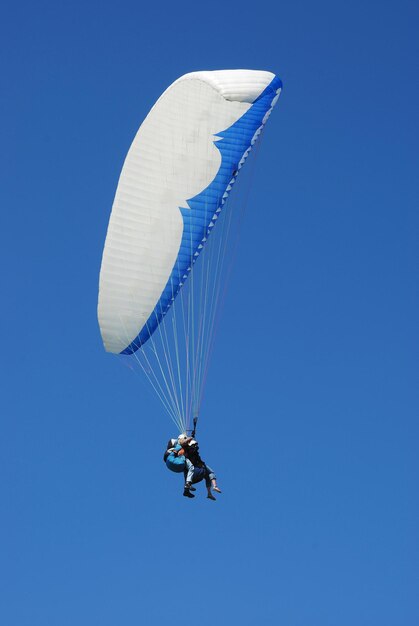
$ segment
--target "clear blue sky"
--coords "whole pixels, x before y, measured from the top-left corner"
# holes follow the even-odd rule
[[[304,626],[415,626],[419,623],[418,576],[418,265],[418,4],[412,1],[224,2],[76,2],[10,3],[3,8],[0,30],[2,93],[0,97],[1,165],[2,374],[0,456],[0,623],[6,626],[157,626],[173,620],[183,623]],[[158,96],[175,78],[190,70],[236,68],[270,69],[282,77],[285,88],[265,133],[233,278],[213,359],[199,437],[205,458],[217,469],[223,493],[214,504],[201,495],[192,502],[181,497],[178,477],[167,472],[161,460],[163,446],[173,432],[170,421],[140,379],[103,351],[96,318],[98,273],[109,214],[122,161],[136,129]]]

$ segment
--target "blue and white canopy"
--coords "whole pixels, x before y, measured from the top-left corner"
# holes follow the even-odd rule
[[[213,229],[238,173],[278,98],[282,85],[278,77],[267,71],[240,70],[190,72],[176,80],[156,102],[139,129],[127,155],[120,177],[112,209],[101,265],[98,307],[98,317],[105,349],[114,353],[132,354],[148,340],[170,308]]]

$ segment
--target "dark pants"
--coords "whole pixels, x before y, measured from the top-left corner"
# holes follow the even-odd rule
[[[203,480],[205,480],[206,486],[208,488],[212,487],[211,486],[210,472],[206,466],[198,468],[196,467],[195,466],[192,479],[192,483],[195,484],[202,481]]]

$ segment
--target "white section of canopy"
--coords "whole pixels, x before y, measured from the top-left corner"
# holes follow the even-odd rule
[[[186,80],[202,80],[208,83],[222,95],[224,99],[231,101],[253,103],[269,84],[271,83],[275,76],[273,73],[266,71],[236,69],[238,70],[231,70],[199,71],[189,73],[181,77],[175,83]]]
[[[169,278],[178,255],[183,229],[183,220],[179,207],[188,208],[186,201],[206,188],[217,174],[221,160],[220,154],[213,142],[216,135],[230,126],[241,117],[274,77],[272,73],[247,70],[227,70],[210,72],[196,72],[183,76],[170,86],[158,100],[139,129],[127,155],[120,177],[112,209],[104,250],[100,275],[98,310],[99,323],[105,347],[108,352],[120,353],[136,338],[154,309]]]

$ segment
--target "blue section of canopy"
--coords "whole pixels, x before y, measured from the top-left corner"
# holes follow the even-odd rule
[[[245,114],[229,128],[217,134],[218,138],[214,143],[220,152],[222,159],[218,173],[210,185],[196,196],[186,201],[190,209],[180,208],[184,222],[183,233],[179,253],[168,281],[154,310],[136,338],[121,354],[131,354],[141,347],[150,337],[168,311],[188,275],[216,221],[218,215],[238,174],[240,161],[247,149],[251,146],[251,142],[256,132],[261,126],[265,115],[272,105],[273,100],[283,83],[276,76],[255,101]]]

